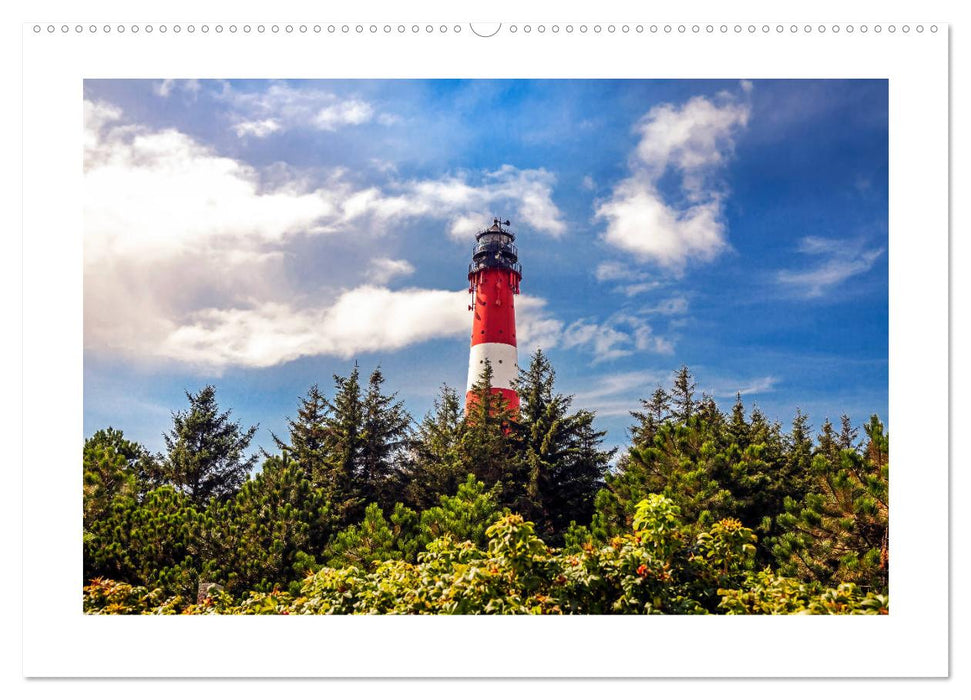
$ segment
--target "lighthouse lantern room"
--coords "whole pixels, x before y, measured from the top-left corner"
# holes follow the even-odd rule
[[[518,293],[522,276],[514,234],[508,227],[510,222],[495,218],[492,226],[476,234],[476,241],[468,271],[469,288],[472,298],[470,309],[473,313],[470,356],[466,400],[467,412],[473,399],[472,387],[480,378],[487,362],[492,368],[492,393],[502,393],[511,412],[518,412],[519,398],[513,386],[518,374],[514,297]]]

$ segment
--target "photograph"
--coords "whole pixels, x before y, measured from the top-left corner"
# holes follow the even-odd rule
[[[86,78],[78,95],[83,149],[83,439],[70,448],[81,453],[83,615],[886,615],[890,613],[889,462],[890,408],[890,81],[884,78],[758,78],[741,75],[733,79],[346,79]]]

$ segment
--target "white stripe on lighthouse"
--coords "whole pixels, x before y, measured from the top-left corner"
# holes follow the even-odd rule
[[[487,359],[493,369],[492,388],[512,389],[512,381],[518,377],[517,350],[516,346],[503,343],[480,343],[471,346],[467,390],[469,392],[480,377],[485,367],[485,362]]]

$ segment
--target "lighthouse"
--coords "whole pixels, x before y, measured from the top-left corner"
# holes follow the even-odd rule
[[[513,386],[518,374],[514,296],[518,294],[522,275],[515,240],[515,234],[507,228],[511,222],[495,218],[492,226],[476,234],[476,239],[468,271],[469,291],[473,299],[469,307],[473,314],[466,400],[466,413],[474,400],[472,390],[488,363],[492,370],[492,393],[502,394],[511,413],[517,413],[520,399]]]

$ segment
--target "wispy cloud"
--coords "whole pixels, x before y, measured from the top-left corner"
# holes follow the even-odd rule
[[[431,215],[448,218],[448,233],[453,239],[466,241],[487,222],[491,220],[495,211],[509,212],[517,225],[528,226],[532,231],[556,238],[567,232],[561,211],[553,201],[552,194],[556,179],[554,174],[544,169],[519,169],[506,163],[496,170],[478,174],[463,172],[433,180],[415,180],[391,181],[381,188],[373,187],[356,192],[345,200],[343,207],[346,220],[370,220],[383,225],[409,218]]]
[[[640,401],[649,397],[656,386],[669,387],[674,372],[650,369],[601,375],[591,378],[592,385],[575,393],[576,405],[595,410],[601,416],[622,416],[640,408]],[[732,399],[738,393],[744,396],[759,395],[774,391],[779,381],[775,376],[750,377],[745,379],[715,376],[696,378],[698,393],[706,392],[716,399]]]
[[[670,339],[658,335],[642,315],[621,312],[612,315],[605,321],[601,322],[593,319],[579,319],[565,327],[562,337],[562,346],[567,349],[576,348],[589,353],[593,356],[592,365],[628,356],[638,352],[644,352],[667,355],[673,353],[674,347]]]
[[[406,276],[412,274],[415,268],[412,264],[405,260],[399,260],[387,258],[375,258],[370,264],[368,277],[372,283],[380,285],[386,283],[392,279],[399,276]]]
[[[161,97],[168,97],[178,92],[188,96],[193,99],[197,96],[201,89],[201,83],[197,80],[193,79],[185,80],[166,79],[159,82],[154,85],[154,92]]]
[[[252,92],[232,87],[227,83],[221,83],[221,91],[216,95],[233,109],[233,127],[237,135],[263,138],[273,133],[298,129],[306,129],[322,131],[335,131],[343,127],[363,125],[373,121],[385,126],[395,124],[396,115],[382,113],[368,101],[357,97],[343,98],[324,90],[305,88],[296,88],[282,82],[270,85],[267,89]]]
[[[799,252],[814,257],[817,263],[803,270],[782,270],[777,273],[777,281],[804,297],[811,298],[821,297],[848,279],[869,271],[886,250],[882,247],[871,247],[858,240],[830,239],[810,236],[802,239],[798,248]]]
[[[695,97],[680,105],[665,104],[652,108],[635,127],[640,139],[630,159],[630,176],[615,185],[610,196],[596,207],[596,218],[607,222],[604,241],[646,262],[651,262],[679,274],[690,261],[708,262],[729,248],[723,216],[724,187],[717,176],[734,149],[734,135],[747,125],[749,114],[749,104],[725,93],[714,99]],[[676,201],[667,201],[658,188],[661,179],[669,171],[680,177],[680,195]]]
[[[718,378],[712,381],[705,389],[713,398],[733,398],[738,394],[743,396],[764,394],[774,390],[779,381],[777,377],[771,376],[764,376],[746,379],[734,379]]]

